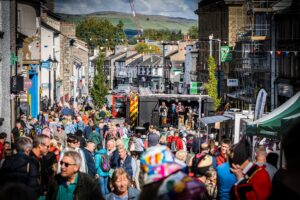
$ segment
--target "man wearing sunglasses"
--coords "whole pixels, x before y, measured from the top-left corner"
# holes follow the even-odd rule
[[[79,139],[75,135],[69,134],[67,140],[67,147],[63,149],[60,156],[60,160],[58,161],[61,161],[63,157],[65,152],[70,151],[70,150],[78,152],[81,156],[82,159],[80,168],[80,172],[87,173],[88,173],[87,165],[86,164],[86,160],[84,154],[84,152],[80,149],[78,143],[79,145]],[[60,162],[58,164],[58,169],[57,173],[59,174],[61,169]]]
[[[103,199],[102,197],[100,188],[96,181],[94,180],[86,174],[79,171],[81,164],[82,160],[81,156],[78,152],[74,151],[66,151],[63,156],[60,162],[61,169],[61,173],[55,176],[50,182],[47,195],[47,199],[54,200],[74,200],[72,199],[82,200]]]

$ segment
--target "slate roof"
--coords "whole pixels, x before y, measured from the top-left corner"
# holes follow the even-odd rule
[[[118,62],[125,62],[130,59],[138,55],[138,53],[136,53],[130,56],[129,57],[125,56],[115,61]]]
[[[147,59],[138,65],[141,66],[151,66],[160,65],[162,60],[163,59],[159,56],[151,55],[151,57]],[[152,60],[151,58],[152,56]]]
[[[130,66],[128,67],[132,66],[136,66],[140,64],[139,63],[143,62],[143,58],[141,57],[138,58],[134,60],[126,66]]]

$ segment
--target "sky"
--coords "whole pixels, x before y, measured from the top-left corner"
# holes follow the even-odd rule
[[[137,14],[152,15],[161,15],[173,17],[179,17],[191,19],[197,19],[197,15],[193,13],[197,8],[197,2],[200,0],[134,0],[135,9]],[[55,12],[59,13],[74,14],[87,14],[95,12],[104,11],[113,11],[131,13],[131,8],[128,0],[55,0]]]

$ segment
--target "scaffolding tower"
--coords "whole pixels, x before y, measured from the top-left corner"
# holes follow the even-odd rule
[[[241,31],[237,33],[237,40],[235,50],[235,61],[236,61],[233,75],[239,80],[239,85],[236,89],[235,94],[236,99],[247,104],[254,104],[258,90],[263,87],[269,93],[271,89],[270,73],[271,65],[271,57],[270,53],[271,47],[271,28],[272,16],[274,12],[272,6],[279,2],[279,0],[246,0],[244,7],[246,15],[245,20],[245,26]]]

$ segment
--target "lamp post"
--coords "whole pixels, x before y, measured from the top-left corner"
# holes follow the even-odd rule
[[[56,90],[56,73],[58,61],[57,62],[55,55],[54,58],[52,62],[53,63],[52,66],[54,74],[54,79],[53,83],[54,81],[53,95],[54,99],[54,103],[58,102],[57,101]]]
[[[209,55],[212,56],[212,41],[214,36],[213,35],[212,33],[210,36],[209,34]]]
[[[218,67],[217,71],[218,81],[218,97],[222,96],[221,95],[221,90],[220,92],[221,88],[220,79],[221,61],[221,39],[214,39],[214,37],[212,33],[211,35],[209,35],[210,54],[211,57],[212,55],[212,41],[217,41],[218,43],[219,54],[218,55]]]
[[[53,61],[51,57],[51,55],[49,55],[49,57],[47,61],[49,62],[49,75],[48,79],[49,77],[48,90],[49,99],[48,102],[49,100],[48,107],[51,106],[51,69]]]

